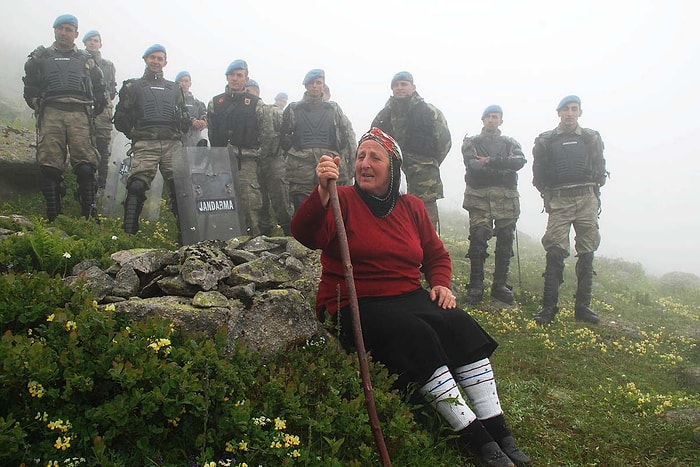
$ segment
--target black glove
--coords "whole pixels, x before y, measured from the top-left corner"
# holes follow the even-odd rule
[[[286,152],[290,149],[292,148],[292,139],[290,135],[282,135],[284,136],[280,136],[280,146],[284,152]]]
[[[106,104],[105,102],[97,101],[94,105],[94,115],[97,116],[101,114],[105,109],[106,108]]]

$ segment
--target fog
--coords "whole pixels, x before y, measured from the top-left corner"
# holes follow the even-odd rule
[[[3,2],[0,11],[5,23],[0,33],[3,87],[21,96],[21,74],[26,55],[38,45],[51,45],[53,38],[52,22],[59,14],[72,13],[79,18],[79,41],[90,28],[101,31],[104,57],[115,62],[118,82],[141,75],[145,66],[140,56],[152,43],[163,43],[169,55],[165,75],[171,80],[182,69],[192,73],[194,95],[205,102],[224,90],[226,65],[239,57],[249,62],[250,76],[260,82],[262,98],[270,104],[278,91],[286,91],[293,102],[303,95],[302,79],[310,68],[323,68],[335,102],[339,103],[360,136],[390,96],[390,79],[400,69],[412,72],[419,94],[443,111],[451,128],[453,147],[441,169],[447,197],[438,204],[442,212],[461,212],[467,229],[467,213],[461,209],[464,171],[460,150],[462,137],[480,132],[482,109],[496,103],[504,109],[503,133],[520,141],[529,162],[520,172],[521,213],[518,229],[539,240],[547,223],[540,197],[532,185],[532,143],[539,133],[557,126],[556,104],[564,95],[577,94],[582,100],[581,125],[601,132],[611,178],[602,191],[600,255],[640,263],[655,276],[674,270],[700,274],[700,258],[694,243],[700,229],[698,218],[700,156],[697,143],[700,121],[692,112],[700,103],[697,81],[700,44],[692,1],[609,1],[567,2],[543,0],[527,1],[457,2],[453,0],[415,1],[315,1],[151,2],[124,0],[119,2],[26,0],[22,2]]]

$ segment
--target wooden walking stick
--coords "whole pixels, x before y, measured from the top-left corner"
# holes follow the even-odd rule
[[[370,424],[381,459],[384,467],[392,466],[383,436],[376,409],[368,366],[368,362],[364,344],[359,312],[359,308],[354,280],[347,236],[340,207],[337,189],[335,180],[328,180],[327,188],[330,195],[330,200],[339,240],[341,256],[344,268],[344,273],[350,304],[354,340],[358,355],[361,377]]]

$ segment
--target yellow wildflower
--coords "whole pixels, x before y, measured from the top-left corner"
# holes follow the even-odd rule
[[[64,437],[59,436],[56,441],[54,445],[54,446],[57,450],[61,450],[65,451],[67,449],[71,446],[70,442],[72,437],[68,436]]]
[[[42,385],[39,383],[35,381],[31,381],[27,384],[28,390],[29,392],[32,397],[36,397],[39,398],[43,397],[45,391]]]
[[[280,419],[281,418],[276,418],[274,419],[274,423],[275,425],[274,430],[279,431],[285,429],[286,429],[286,420]]]

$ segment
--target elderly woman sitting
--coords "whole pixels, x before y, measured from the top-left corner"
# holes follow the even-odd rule
[[[459,443],[472,452],[487,465],[497,467],[529,465],[530,460],[517,446],[504,418],[489,357],[498,345],[466,312],[456,307],[455,297],[451,290],[451,259],[435,231],[422,201],[411,195],[399,195],[401,160],[401,150],[392,138],[377,128],[373,128],[360,139],[355,166],[355,185],[337,187],[352,260],[365,346],[375,359],[398,375],[400,385],[416,384],[421,394],[459,436]],[[292,220],[291,228],[294,237],[309,248],[321,250],[322,271],[316,303],[319,319],[327,312],[339,323],[341,341],[348,350],[352,345],[352,327],[348,297],[335,222],[329,204],[328,181],[338,179],[339,159],[323,155],[315,170],[320,184],[299,208]],[[423,274],[431,289],[426,291],[421,284]],[[469,399],[472,408],[466,403],[463,394]]]

